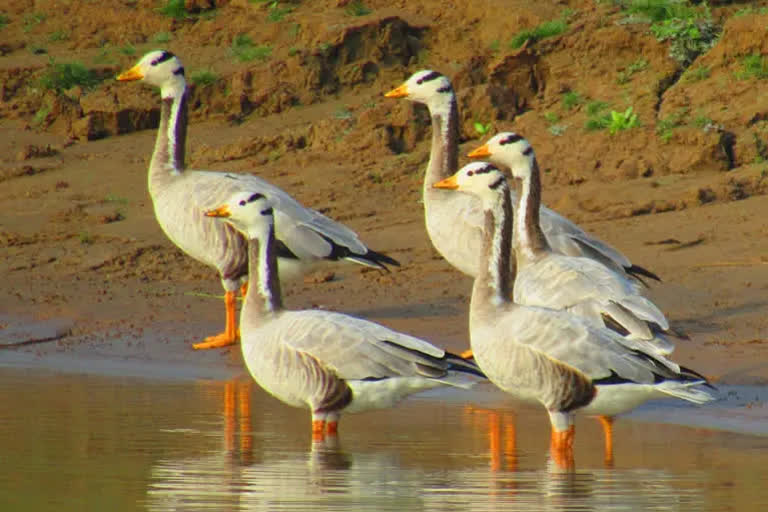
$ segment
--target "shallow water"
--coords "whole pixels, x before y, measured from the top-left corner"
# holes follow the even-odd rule
[[[396,409],[343,417],[339,442],[312,443],[307,412],[285,407],[245,381],[167,380],[1,368],[0,382],[3,410],[0,420],[0,510],[148,510],[152,511],[309,510],[527,510],[598,511],[759,510],[768,503],[765,468],[768,463],[768,437],[659,423],[676,419],[695,424],[699,409],[682,405],[647,406],[615,425],[616,454],[612,466],[604,462],[600,427],[592,418],[578,419],[574,471],[559,470],[548,458],[548,419],[538,408],[509,408],[502,395],[489,388],[468,392],[437,391],[406,401]]]

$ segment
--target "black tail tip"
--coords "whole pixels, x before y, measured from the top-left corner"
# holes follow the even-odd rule
[[[391,257],[373,250],[369,250],[364,257],[381,268],[387,270],[387,265],[398,267],[402,266],[398,261]]]
[[[654,273],[638,265],[632,265],[625,268],[625,272],[633,277],[634,277],[643,282],[641,277],[644,277],[652,279],[658,282],[662,281],[660,277]]]

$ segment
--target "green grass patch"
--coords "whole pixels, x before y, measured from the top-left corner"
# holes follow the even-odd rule
[[[373,11],[363,4],[362,0],[354,0],[345,6],[345,14],[349,16],[356,16],[354,17],[364,16],[369,14]]]
[[[657,121],[655,130],[656,134],[664,143],[668,143],[671,138],[672,138],[674,129],[682,125],[682,120],[684,116],[684,113],[676,113],[668,116]]]
[[[68,40],[70,36],[69,32],[62,30],[57,30],[48,35],[48,40],[51,42],[55,42]]]
[[[172,38],[171,32],[162,31],[155,33],[152,37],[152,42],[160,44],[164,44],[169,42]]]
[[[566,110],[571,110],[584,103],[585,99],[582,95],[577,92],[573,91],[568,91],[562,94],[562,105]]]
[[[137,51],[135,47],[134,46],[129,44],[129,45],[124,46],[119,49],[120,53],[127,56],[133,56],[135,55]]]
[[[193,84],[203,87],[213,85],[219,80],[219,76],[214,72],[210,70],[199,70],[191,74],[190,79]]]
[[[0,13],[0,29],[4,28],[6,26],[10,23],[10,19],[6,14],[2,13]]]
[[[690,82],[695,82],[707,79],[711,75],[711,71],[709,67],[701,65],[694,68],[689,68],[686,72],[684,76],[684,80]]]
[[[165,16],[175,19],[182,19],[187,18],[189,14],[186,8],[185,4],[185,0],[167,0],[163,6],[156,9],[157,12]]]
[[[631,79],[633,75],[648,68],[649,63],[646,59],[641,58],[631,63],[623,70],[618,72],[616,81],[618,85],[622,85],[628,83]]]
[[[492,123],[484,123],[477,121],[473,122],[473,127],[476,133],[481,136],[484,136],[490,132],[492,128]]]
[[[509,48],[516,49],[522,47],[527,40],[532,44],[544,39],[557,36],[563,34],[568,28],[567,22],[561,19],[541,23],[536,27],[530,29],[526,29],[516,34],[509,42]]]
[[[272,48],[268,45],[255,45],[250,36],[244,34],[240,34],[234,37],[230,50],[230,53],[236,58],[242,62],[247,62],[255,60],[265,60],[271,56]]]
[[[606,102],[597,100],[593,100],[586,104],[586,112],[588,116],[596,116],[608,107],[610,105]]]
[[[742,63],[742,71],[736,73],[737,78],[744,80],[751,78],[763,79],[768,78],[768,61],[761,55],[752,54],[743,58]]]
[[[32,12],[34,13],[29,13],[24,16],[23,27],[24,33],[29,32],[42,23],[47,19],[47,15],[42,12]]]
[[[47,90],[53,90],[60,92],[71,88],[75,86],[79,86],[86,90],[92,89],[98,85],[102,80],[98,75],[79,62],[56,63],[52,58],[45,72],[39,81],[40,87]]]
[[[625,0],[618,2],[626,12],[633,15],[640,16],[652,22],[660,22],[671,19],[678,18],[689,18],[694,16],[697,11],[684,0]]]

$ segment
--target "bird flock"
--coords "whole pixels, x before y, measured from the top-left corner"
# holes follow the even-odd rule
[[[135,66],[116,77],[120,81],[140,80],[161,89],[161,117],[149,171],[149,189],[158,223],[170,240],[191,257],[218,270],[225,293],[225,330],[192,346],[200,350],[239,343],[250,375],[263,389],[288,405],[311,410],[313,440],[337,436],[340,413],[390,407],[409,394],[440,386],[467,388],[488,380],[515,399],[543,405],[551,421],[551,456],[561,466],[573,465],[574,413],[600,415],[608,440],[613,417],[654,398],[673,397],[700,404],[716,399],[715,389],[701,374],[672,362],[673,340],[685,336],[671,326],[662,311],[644,295],[645,280],[659,277],[541,203],[541,180],[533,146],[519,134],[508,132],[495,135],[467,156],[479,160],[459,168],[457,99],[449,79],[437,71],[420,71],[384,96],[425,104],[431,114],[432,146],[422,189],[426,229],[435,248],[456,269],[474,279],[469,310],[470,351],[460,355],[449,353],[427,341],[360,318],[332,311],[285,309],[282,298],[281,283],[325,261],[346,261],[381,269],[400,264],[393,258],[368,248],[351,229],[298,202],[285,191],[254,175],[185,168],[188,92],[183,65],[173,53],[159,49],[143,56]],[[234,296],[238,291],[245,298],[237,322]]]

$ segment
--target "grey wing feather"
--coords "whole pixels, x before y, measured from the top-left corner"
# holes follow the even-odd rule
[[[421,339],[400,333],[375,323],[337,313],[322,311],[303,311],[299,312],[285,312],[281,324],[281,338],[284,344],[296,350],[308,353],[345,379],[358,379],[426,375],[419,365],[436,370],[444,370],[445,366],[436,362],[447,354],[441,349]]]
[[[514,333],[506,335],[509,342],[523,345],[548,357],[577,369],[592,379],[608,378],[612,371],[621,377],[638,383],[651,384],[655,382],[654,373],[664,372],[669,378],[680,373],[679,366],[656,353],[647,351],[647,342],[625,338],[606,329],[592,326],[579,318],[565,312],[533,307],[516,308],[512,314],[504,315],[494,329],[498,333]]]

